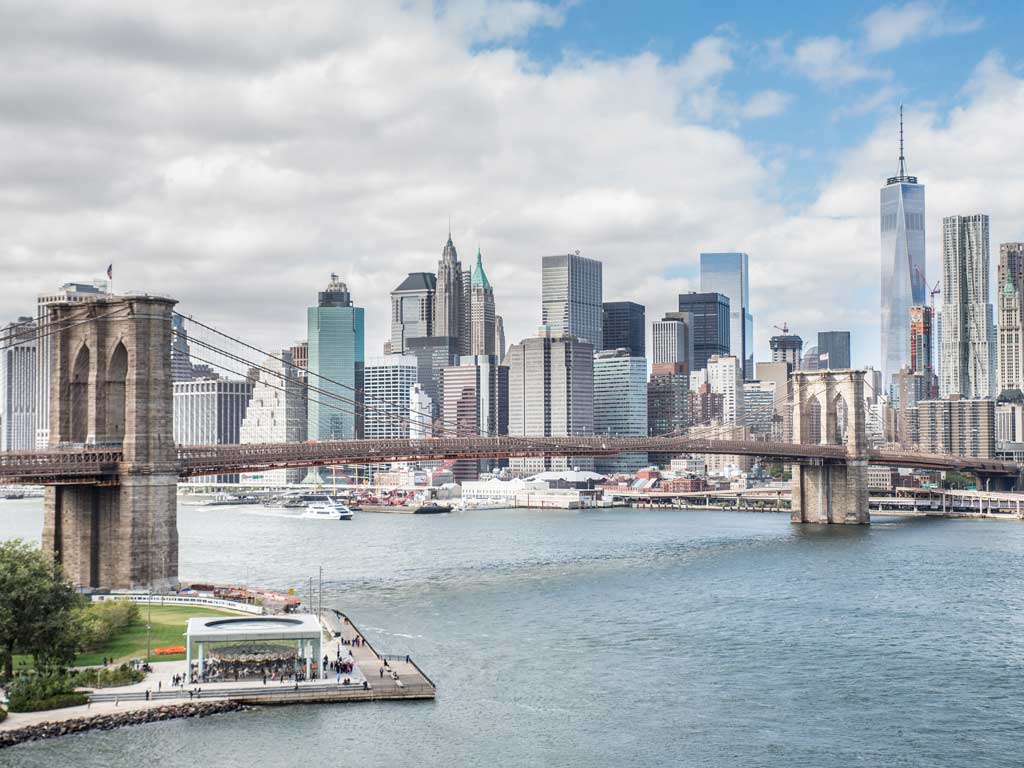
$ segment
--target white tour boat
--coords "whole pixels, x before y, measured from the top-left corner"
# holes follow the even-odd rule
[[[309,494],[304,497],[305,503],[305,510],[299,517],[310,519],[341,520],[351,520],[354,513],[345,505],[324,494]]]

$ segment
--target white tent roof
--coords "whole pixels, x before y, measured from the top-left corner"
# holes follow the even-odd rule
[[[290,614],[270,616],[227,616],[193,617],[188,620],[186,634],[188,642],[219,642],[241,640],[259,640],[316,639],[320,638],[322,631],[319,620],[312,614]]]
[[[561,480],[573,483],[580,483],[606,479],[604,475],[588,471],[572,470],[559,472],[553,471],[542,472],[528,479],[534,481],[554,481]]]

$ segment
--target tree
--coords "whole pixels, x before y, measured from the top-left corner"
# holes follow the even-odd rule
[[[3,678],[9,680],[13,675],[13,654],[18,653],[33,654],[37,667],[55,667],[73,662],[76,646],[74,613],[82,599],[62,574],[59,567],[51,563],[42,552],[24,541],[18,539],[0,543],[0,657],[3,663]]]

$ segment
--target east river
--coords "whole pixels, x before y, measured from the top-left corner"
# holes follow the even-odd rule
[[[878,519],[870,528],[792,526],[784,515],[696,511],[481,511],[439,516],[359,514],[350,522],[303,520],[260,508],[180,508],[181,578],[303,589],[322,563],[328,603],[344,609],[386,653],[410,653],[439,686],[435,702],[283,707],[76,736],[0,751],[0,766],[53,768],[57,766],[357,766],[787,766],[1021,766],[1024,760],[1024,524],[1003,521]],[[0,502],[0,536],[38,539],[41,527],[40,501]]]

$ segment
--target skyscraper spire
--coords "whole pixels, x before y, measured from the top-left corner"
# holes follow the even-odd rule
[[[897,177],[906,177],[906,167],[904,153],[904,142],[903,119],[903,106],[900,102],[899,112],[900,134],[899,145],[900,147]]]

